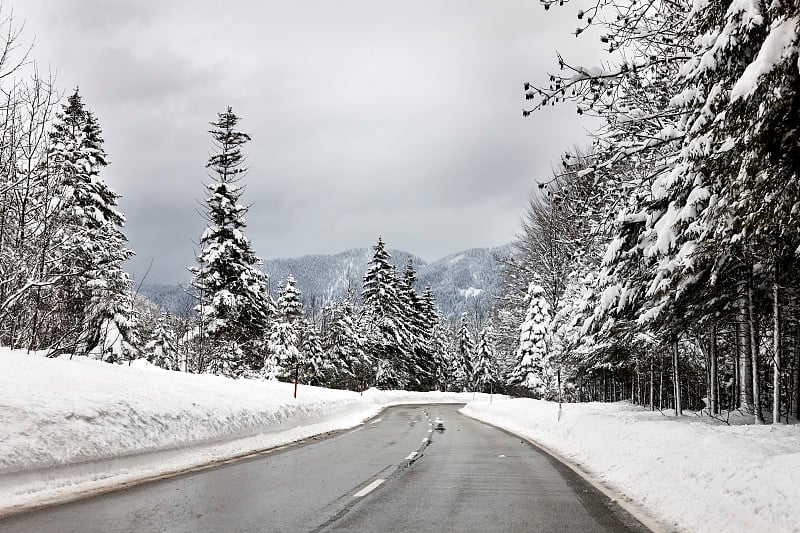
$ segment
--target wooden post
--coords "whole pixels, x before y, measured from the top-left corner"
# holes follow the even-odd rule
[[[296,365],[295,373],[294,386],[294,398],[297,398],[297,394],[299,375],[299,361]]]
[[[679,352],[679,343],[677,337],[674,342],[673,351],[673,379],[675,403],[675,416],[682,416],[682,408],[680,384]]]

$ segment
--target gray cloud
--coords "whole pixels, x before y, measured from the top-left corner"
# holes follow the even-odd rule
[[[584,141],[583,126],[571,108],[556,108],[523,121],[522,82],[544,80],[557,48],[569,56],[597,58],[596,41],[571,37],[576,7],[546,14],[535,1],[517,0],[502,3],[454,0],[393,2],[362,0],[279,2],[196,0],[145,1],[85,0],[79,2],[19,1],[15,14],[26,18],[26,36],[36,36],[35,58],[58,69],[58,84],[67,89],[79,84],[85,100],[101,120],[111,161],[104,178],[121,193],[130,245],[138,254],[129,267],[139,276],[153,259],[150,281],[182,281],[194,259],[193,245],[204,227],[196,202],[203,199],[204,166],[210,147],[207,123],[229,104],[243,117],[242,126],[254,139],[248,146],[249,173],[244,201],[253,205],[248,217],[250,237],[263,258],[329,252],[372,244],[380,233],[393,246],[433,259],[467,247],[498,245],[513,239],[522,206],[535,178],[545,176],[564,148]]]

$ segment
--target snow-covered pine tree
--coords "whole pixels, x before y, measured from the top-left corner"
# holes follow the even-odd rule
[[[58,286],[66,301],[63,337],[68,340],[62,346],[71,346],[75,352],[89,354],[111,361],[129,360],[137,354],[130,279],[121,264],[134,254],[126,248],[127,240],[121,229],[126,221],[117,208],[118,194],[108,187],[99,175],[107,163],[100,126],[92,113],[84,104],[76,88],[58,115],[51,134],[49,155],[50,171],[56,176],[59,201],[55,235],[52,240],[57,244],[60,254],[58,261],[65,275]]]
[[[488,327],[481,330],[479,334],[478,341],[475,351],[475,361],[474,378],[475,390],[482,392],[492,392],[498,379],[495,353],[491,337],[492,333]]]
[[[419,341],[418,343],[419,349],[418,365],[423,369],[424,379],[420,383],[420,390],[430,390],[438,388],[437,372],[441,359],[439,351],[440,345],[435,338],[435,329],[440,319],[437,313],[434,295],[431,286],[426,286],[422,295],[417,298],[417,308],[416,318]]]
[[[236,357],[241,354],[242,361],[230,361],[221,367],[226,369],[257,370],[263,366],[263,358],[258,349],[266,333],[269,319],[274,306],[268,292],[267,276],[260,269],[260,261],[243,231],[246,226],[244,217],[249,208],[239,203],[243,189],[240,182],[246,170],[241,147],[251,139],[249,135],[237,129],[239,119],[229,106],[226,112],[218,114],[218,120],[211,123],[214,151],[207,164],[212,182],[206,186],[208,194],[206,218],[209,224],[200,240],[201,249],[197,257],[197,266],[189,268],[193,275],[192,285],[197,292],[204,336],[208,339],[215,357]]]
[[[174,331],[171,325],[168,314],[164,312],[159,318],[151,335],[150,339],[145,346],[144,350],[148,361],[155,365],[168,370],[179,370],[177,343]]]
[[[300,292],[293,277],[289,276],[285,286],[281,289],[278,300],[275,319],[271,326],[268,348],[269,353],[265,363],[269,370],[269,374],[273,377],[273,373],[279,377],[290,379],[299,378],[299,373],[305,353],[300,350],[301,340],[303,311]]]
[[[413,264],[413,260],[409,257],[402,277],[397,280],[398,292],[404,312],[404,326],[409,331],[412,350],[410,373],[411,378],[410,388],[421,390],[431,390],[434,386],[434,362],[431,350],[431,333],[426,314],[428,310],[423,308],[425,304],[415,289],[417,277]],[[432,300],[428,303],[432,305]]]
[[[338,387],[343,387],[352,390],[363,390],[368,381],[372,378],[373,370],[370,360],[367,356],[366,343],[354,318],[354,311],[349,297],[334,304],[328,312],[327,326],[323,339],[323,348],[326,354],[326,358],[332,366],[335,377],[332,383]]]
[[[511,376],[510,383],[519,384],[531,389],[540,389],[544,386],[548,352],[547,347],[547,337],[549,333],[550,312],[543,288],[534,282],[529,286],[529,304],[525,319],[520,329],[520,339],[517,354],[517,362]]]
[[[293,376],[296,365],[299,364],[301,354],[299,350],[300,343],[298,333],[292,323],[284,321],[277,321],[272,326],[267,345],[268,353],[264,362],[263,375],[269,379],[284,378],[289,378]]]
[[[455,354],[453,349],[454,343],[453,332],[442,315],[438,315],[432,331],[432,339],[434,358],[434,376],[436,389],[440,391],[446,391],[455,390],[454,375],[454,366]]]
[[[364,329],[367,334],[369,353],[375,358],[376,368],[375,374],[376,386],[387,388],[405,388],[413,380],[412,371],[414,364],[413,337],[406,323],[407,312],[399,293],[396,275],[383,241],[380,237],[374,248],[374,253],[364,277],[363,290],[362,294]]]
[[[712,281],[723,281],[738,274],[743,289],[749,338],[753,405],[756,421],[762,422],[759,376],[760,356],[759,315],[772,314],[772,421],[777,424],[781,417],[781,399],[784,345],[781,339],[786,323],[782,296],[793,283],[787,274],[800,265],[800,222],[797,215],[800,204],[800,135],[794,119],[800,109],[798,58],[800,54],[800,5],[796,2],[760,2],[754,1],[721,4],[728,9],[693,13],[693,22],[703,37],[692,58],[682,68],[683,83],[698,89],[687,105],[692,126],[689,145],[682,153],[682,162],[685,166],[683,189],[689,196],[682,202],[684,210],[693,209],[699,213],[701,233],[697,239],[714,266]],[[757,302],[765,297],[772,301],[771,308],[760,308]]]
[[[422,295],[420,298],[420,312],[424,326],[429,333],[439,320],[436,309],[435,298],[433,291],[430,285],[427,285],[424,290]]]
[[[280,292],[277,303],[277,308],[280,319],[287,322],[294,323],[303,318],[302,292],[296,286],[296,281],[291,275],[286,279],[286,284]]]
[[[474,389],[475,382],[474,354],[475,349],[473,340],[469,330],[467,314],[466,312],[461,315],[460,325],[456,337],[456,351],[454,359],[454,377],[458,387],[463,391],[470,391]]]
[[[333,370],[332,366],[327,358],[317,329],[313,322],[309,321],[304,321],[302,327],[302,334],[301,349],[303,365],[302,382],[311,385],[316,385],[321,386],[326,385],[329,378]]]

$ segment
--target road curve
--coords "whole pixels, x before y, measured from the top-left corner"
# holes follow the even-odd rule
[[[0,522],[0,532],[77,532],[314,531],[582,531],[649,531],[564,465],[515,436],[457,413],[458,405],[394,406],[360,428],[325,439],[315,440],[258,457],[43,510],[17,515]],[[431,424],[441,418],[445,429],[437,432]]]

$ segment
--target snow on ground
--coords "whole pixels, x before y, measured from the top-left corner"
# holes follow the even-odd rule
[[[780,426],[731,425],[692,413],[679,418],[643,409],[626,402],[612,403],[564,404],[560,421],[557,403],[526,399],[495,398],[492,402],[484,399],[470,403],[461,411],[468,415],[532,439],[576,463],[579,467],[637,504],[669,529],[697,532],[800,532],[800,483],[796,480],[800,469],[800,425]]]
[[[11,509],[49,501],[56,501],[260,451],[324,433],[358,425],[388,405],[407,403],[468,402],[473,394],[416,393],[369,390],[362,394],[300,385],[296,400],[291,384],[169,372],[141,363],[131,367],[112,365],[83,358],[53,360],[0,348],[0,515]],[[464,410],[466,414],[528,437],[561,454],[639,506],[669,528],[687,531],[800,531],[800,486],[793,477],[800,471],[800,425],[782,426],[728,425],[692,414],[677,419],[624,403],[606,404],[564,404],[560,422],[556,403],[478,395]]]
[[[364,394],[299,385],[297,400],[293,398],[293,384],[254,380],[234,380],[218,376],[185,374],[163,370],[140,361],[131,366],[113,365],[85,358],[51,359],[0,348],[0,511],[50,501],[68,499],[72,494],[89,493],[108,487],[178,471],[290,443],[327,432],[354,427],[379,412],[384,406],[405,403],[467,402],[473,398],[472,394],[420,393],[368,390]]]

